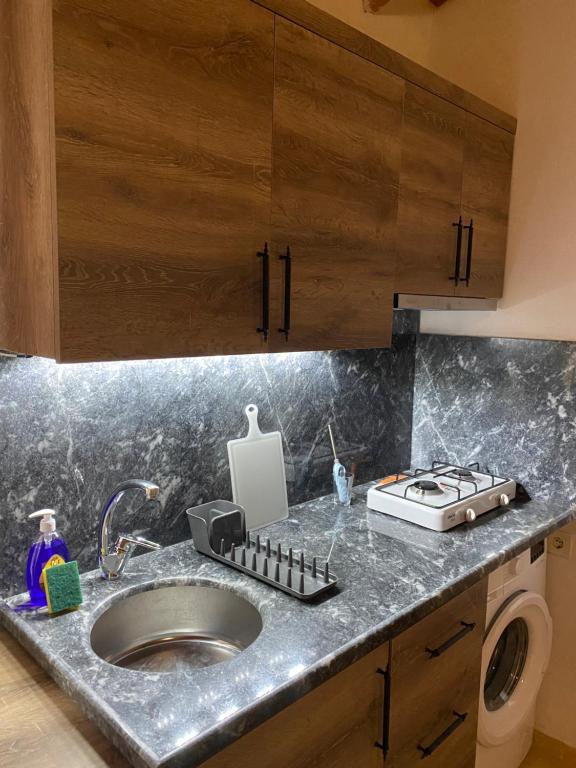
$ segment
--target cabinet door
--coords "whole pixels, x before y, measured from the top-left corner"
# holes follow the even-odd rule
[[[202,764],[202,768],[352,768],[383,768],[383,751],[376,745],[383,739],[383,714],[384,680],[378,670],[387,668],[389,660],[389,645],[386,643],[289,706]]]
[[[261,318],[261,265],[257,255],[269,236],[274,16],[249,0],[209,3],[201,0],[54,0],[54,54],[57,196],[59,238],[60,360],[86,360],[252,352],[266,348],[256,330]]]
[[[279,350],[308,350],[389,346],[390,341],[395,248],[403,81],[373,64],[279,17],[276,23],[272,214],[273,229],[274,295],[273,346]],[[291,291],[284,283],[281,257],[289,246],[291,253]],[[290,301],[290,332],[287,340],[277,329],[285,327],[285,294]]]
[[[462,183],[462,215],[464,224],[468,225],[473,222],[473,243],[469,250],[466,234],[464,238],[461,277],[466,278],[466,270],[469,263],[469,285],[460,279],[455,295],[476,297],[497,298],[502,296],[506,250],[510,193],[514,140],[513,135],[471,114],[466,115],[466,137]]]
[[[462,168],[464,149],[465,112],[452,104],[414,85],[406,84],[402,137],[402,160],[398,217],[398,252],[396,290],[402,293],[434,295],[450,295],[454,293],[457,237],[457,224],[460,213]]]
[[[485,579],[391,641],[391,681],[390,750],[387,762],[388,768],[417,768],[425,757],[430,768],[474,768],[475,760],[478,704],[480,687],[482,642],[485,621],[487,581]]]
[[[0,349],[48,357],[54,355],[54,280],[52,254],[54,231],[54,219],[51,204],[53,196],[53,148],[50,136],[52,121],[51,42],[51,13],[50,0],[3,0],[0,4],[0,28],[2,36],[0,53]]]

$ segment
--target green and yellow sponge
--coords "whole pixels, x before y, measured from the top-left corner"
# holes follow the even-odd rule
[[[72,561],[46,568],[43,572],[49,614],[54,614],[78,608],[83,602],[78,566],[76,561]]]

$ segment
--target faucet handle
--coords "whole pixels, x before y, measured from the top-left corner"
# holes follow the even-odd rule
[[[139,546],[145,549],[152,550],[158,550],[162,548],[160,544],[153,542],[141,537],[127,534],[121,534],[118,538],[116,544],[116,552],[119,554],[131,554],[135,547]]]

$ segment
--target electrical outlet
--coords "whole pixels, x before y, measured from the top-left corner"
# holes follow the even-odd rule
[[[569,534],[559,531],[548,537],[548,551],[550,554],[569,559],[571,554],[571,541],[572,537]]]

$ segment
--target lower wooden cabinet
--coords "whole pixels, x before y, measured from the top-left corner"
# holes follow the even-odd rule
[[[483,635],[485,618],[487,584],[484,580],[311,692],[203,764],[202,768],[352,768],[415,768],[474,768]]]
[[[203,764],[202,768],[350,768],[384,768],[383,751],[374,745],[383,738],[384,677],[377,670],[386,668],[389,661],[389,646],[388,642],[314,690]]]
[[[481,659],[486,607],[486,581],[482,581],[394,639],[391,644],[391,682],[389,724],[389,750],[386,768],[411,768],[421,764],[424,757],[427,768],[474,768],[475,760],[478,705],[481,670]]]

